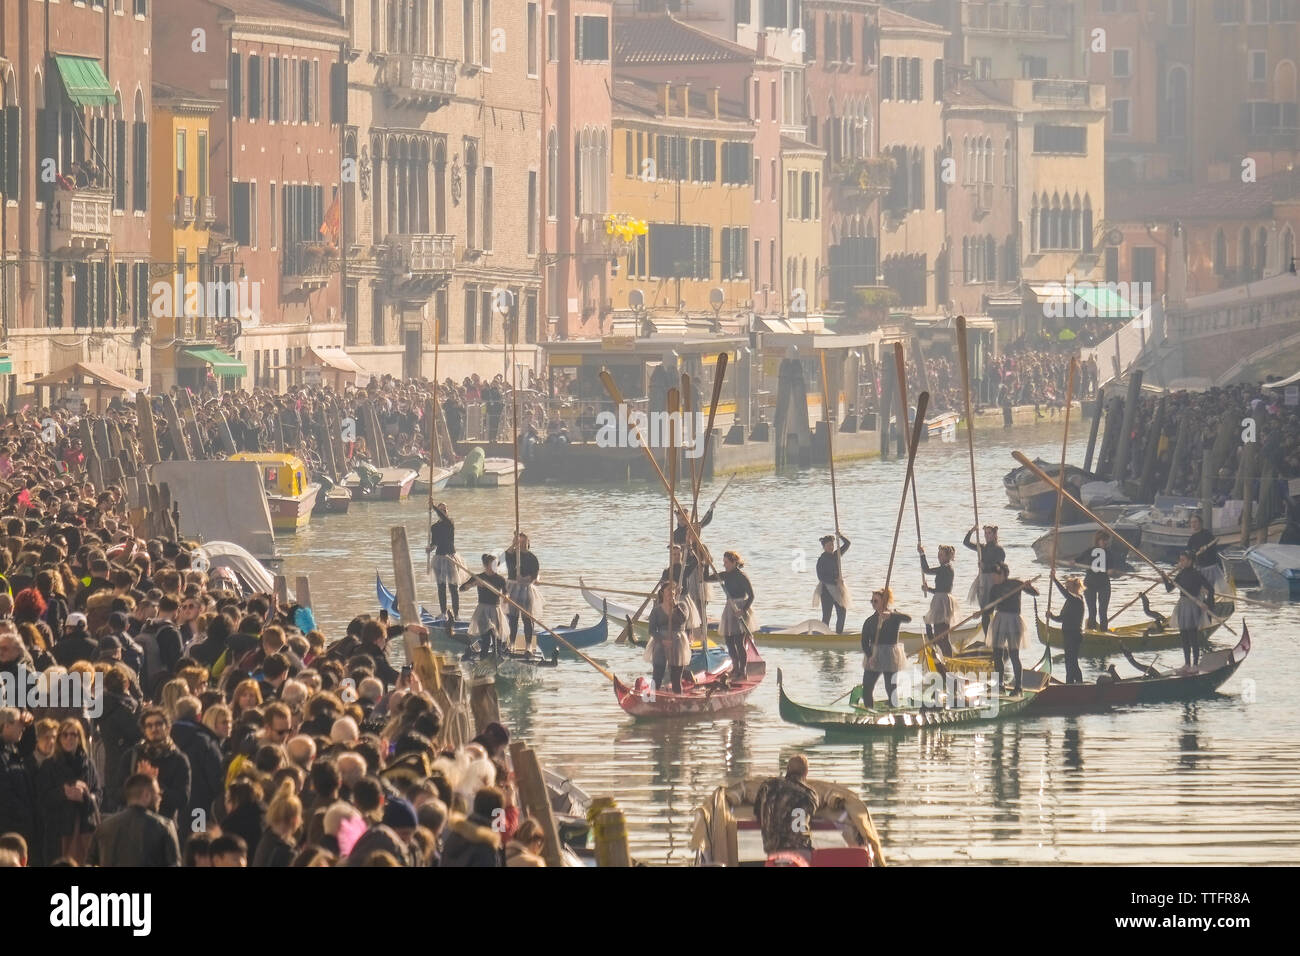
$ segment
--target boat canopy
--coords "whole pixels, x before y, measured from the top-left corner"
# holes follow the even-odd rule
[[[229,459],[236,461],[250,461],[259,465],[262,475],[263,485],[268,495],[284,497],[299,497],[307,491],[308,484],[305,465],[301,459],[293,455],[269,453],[238,453]]]

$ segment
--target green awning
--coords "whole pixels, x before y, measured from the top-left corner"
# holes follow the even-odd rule
[[[1071,289],[1075,296],[1089,304],[1092,317],[1102,319],[1131,319],[1140,313],[1122,296],[1112,288],[1104,285],[1088,285]]]
[[[194,347],[183,349],[184,354],[200,361],[212,367],[215,376],[221,378],[241,378],[247,376],[248,372],[247,366],[232,355],[219,349],[210,347]]]
[[[4,356],[0,356],[0,374],[13,374],[13,364],[11,356],[6,355]]]
[[[76,56],[56,55],[55,60],[67,94],[73,102],[83,106],[102,106],[114,104],[118,101],[115,93],[98,61],[92,58]]]

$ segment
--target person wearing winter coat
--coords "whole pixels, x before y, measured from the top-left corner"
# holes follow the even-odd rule
[[[93,832],[100,823],[101,781],[88,752],[84,728],[77,718],[66,718],[60,724],[55,755],[41,764],[37,776],[37,801],[44,814],[45,858],[51,860],[66,856],[80,863],[84,861]]]
[[[505,865],[501,834],[493,825],[504,818],[504,796],[496,787],[484,787],[475,794],[472,813],[467,817],[454,820],[449,824],[440,863],[441,867],[501,867]]]
[[[507,846],[505,855],[507,867],[545,867],[546,863],[542,853],[545,841],[544,832],[536,819],[529,817],[522,822]]]
[[[105,795],[104,808],[108,813],[123,807],[123,787],[127,778],[124,761],[126,753],[142,739],[139,721],[139,705],[129,691],[126,675],[116,667],[104,673],[103,711],[96,722],[98,734],[103,743],[105,752]]]
[[[31,849],[36,849],[37,822],[36,809],[32,784],[18,746],[31,716],[15,707],[0,708],[0,826],[7,832],[13,832],[22,836]]]
[[[93,835],[87,863],[104,867],[178,867],[181,862],[179,843],[174,823],[157,812],[162,796],[156,780],[147,774],[141,773],[131,777],[125,784],[126,808],[105,818]]]
[[[186,819],[194,820],[194,811],[201,811],[205,816],[213,813],[213,805],[222,795],[224,788],[220,737],[201,722],[201,702],[193,696],[184,696],[176,702],[177,721],[171,727],[172,740],[189,761],[191,774],[190,799]]]
[[[191,785],[191,770],[188,758],[173,743],[170,736],[170,722],[161,707],[150,706],[143,709],[139,722],[145,738],[132,747],[123,757],[121,769],[123,780],[140,772],[147,773],[158,781],[163,795],[159,813],[181,826],[181,815],[189,810]]]

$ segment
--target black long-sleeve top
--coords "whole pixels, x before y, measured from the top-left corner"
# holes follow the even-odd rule
[[[657,602],[652,609],[649,615],[647,625],[650,636],[655,639],[665,641],[674,633],[681,630],[685,626],[686,615],[682,602],[675,602],[671,612],[664,611],[661,604]]]
[[[716,572],[705,576],[703,580],[709,582],[721,582],[729,600],[734,600],[740,603],[740,610],[742,614],[748,611],[754,600],[754,594],[751,583],[743,571],[737,568],[729,571]]]
[[[460,590],[464,591],[476,585],[477,587],[479,604],[498,605],[501,599],[498,593],[480,583],[473,578],[461,585]],[[500,591],[504,592],[507,586],[506,580],[496,573],[479,573],[478,578]]]
[[[1088,569],[1084,575],[1084,583],[1086,588],[1093,591],[1106,590],[1110,587],[1110,571],[1126,571],[1132,569],[1125,559],[1119,547],[1113,544],[1108,549],[1090,548],[1076,558],[1076,563],[1083,565]],[[1093,566],[1097,556],[1094,552],[1098,550],[1104,550],[1103,571],[1094,570]]]
[[[926,556],[922,553],[921,560],[923,574],[931,574],[935,575],[935,582],[929,589],[935,593],[951,593],[954,579],[954,570],[950,564],[941,564],[932,568],[928,564]]]
[[[965,547],[976,552],[980,555],[981,573],[994,573],[998,565],[1005,562],[1005,551],[1000,545],[987,543],[980,545],[972,541],[972,537],[975,533],[973,529],[968,531],[963,541]]]
[[[1072,594],[1058,581],[1054,581],[1055,586],[1063,598],[1064,602],[1058,614],[1048,614],[1048,619],[1060,622],[1063,632],[1074,634],[1081,633],[1085,609],[1083,599]]]
[[[1204,528],[1190,536],[1187,542],[1187,549],[1196,553],[1195,563],[1198,569],[1215,565],[1219,561],[1218,546],[1214,541],[1214,535],[1208,530]]]
[[[437,555],[452,555],[456,553],[454,540],[455,534],[454,521],[449,517],[439,516],[430,527],[429,540],[430,546]]]
[[[507,567],[507,576],[509,580],[515,580],[520,577],[537,579],[539,571],[539,562],[535,555],[529,550],[524,550],[518,558],[520,575],[516,575],[516,554],[513,548],[505,551],[505,560]]]
[[[898,643],[900,625],[911,620],[911,616],[897,611],[892,611],[882,625],[879,612],[874,612],[864,623],[862,630],[861,646],[864,653],[871,653],[873,647],[877,645],[890,645]]]
[[[672,536],[672,543],[683,546],[686,545],[690,534],[685,525],[680,523],[680,516],[678,526],[674,528]],[[701,518],[696,529],[697,536],[704,527],[710,524],[713,518],[712,509]]]
[[[1166,582],[1166,591],[1171,592],[1177,587],[1193,595],[1199,600],[1203,600],[1206,594],[1212,590],[1211,586],[1204,576],[1196,569],[1190,567],[1178,571],[1173,577],[1171,581]]]
[[[661,573],[660,584],[665,583],[670,580],[678,584],[695,574],[698,569],[698,560],[692,552],[686,557],[684,568],[681,562],[673,563]]]
[[[1009,578],[1004,582],[993,586],[990,596],[990,603],[996,603],[995,611],[1018,616],[1021,612],[1021,594],[1025,593],[1036,596],[1040,594],[1031,583],[1025,583],[1021,588],[1022,582],[1017,579]]]
[[[838,584],[841,574],[841,570],[839,558],[850,548],[850,541],[841,534],[840,538],[841,544],[839,548],[831,552],[823,551],[818,558],[816,566],[817,575],[820,582],[833,585]]]

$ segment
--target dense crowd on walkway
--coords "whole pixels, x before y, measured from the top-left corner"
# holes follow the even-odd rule
[[[4,418],[0,462],[0,865],[199,866],[541,866],[539,824],[520,810],[503,726],[490,723],[473,742],[452,747],[442,707],[415,673],[393,666],[390,643],[404,633],[361,613],[341,633],[328,635],[317,627],[309,608],[281,604],[270,594],[244,592],[224,569],[207,569],[188,542],[141,538],[117,489],[99,490],[64,468],[79,452],[65,433],[49,444],[47,418],[61,418],[60,432],[75,433],[74,424],[43,409]],[[117,410],[130,434],[130,411]]]

